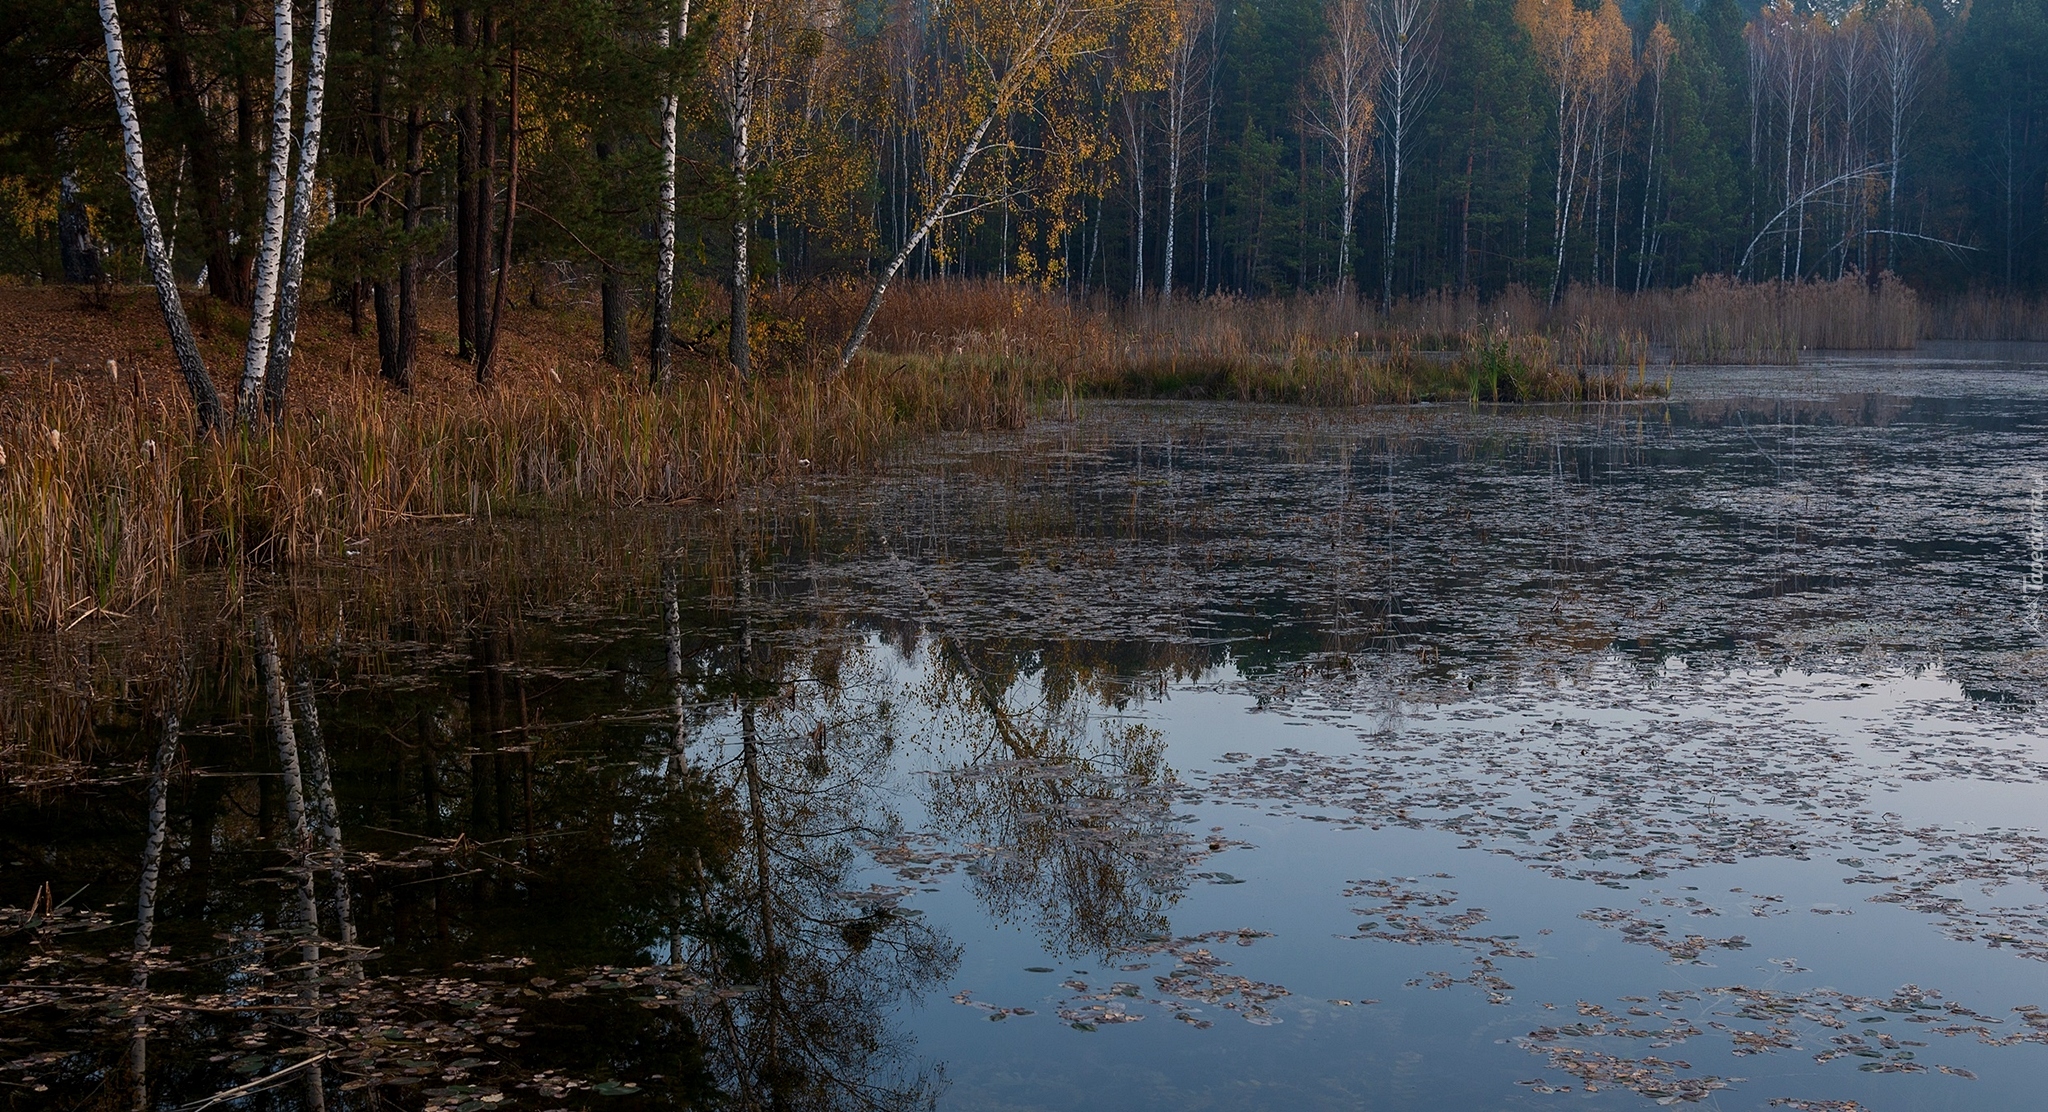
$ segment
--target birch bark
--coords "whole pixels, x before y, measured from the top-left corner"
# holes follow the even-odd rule
[[[193,335],[176,282],[162,228],[152,200],[145,164],[142,132],[126,61],[125,43],[115,0],[99,0],[98,5],[117,113],[122,129],[124,169],[142,235],[145,260],[158,296],[159,305],[180,372],[195,407],[197,425],[202,435],[218,430],[223,422],[222,404]]]
[[[277,324],[270,342],[265,380],[265,410],[274,421],[283,410],[296,331],[303,268],[322,133],[325,76],[329,50],[328,38],[332,14],[331,0],[316,0],[306,80],[305,111],[300,144],[300,157],[293,186],[292,206],[284,253],[278,301]]]
[[[651,344],[651,382],[660,387],[669,382],[673,326],[672,321],[676,243],[678,122],[679,98],[672,90],[661,99],[661,146],[662,172],[659,198],[657,236],[657,258]],[[681,47],[690,34],[691,0],[683,0],[674,37],[674,45]],[[664,49],[671,46],[670,28],[665,24],[659,32],[659,43]]]
[[[237,397],[236,418],[245,427],[254,424],[262,404],[261,394],[275,315],[286,221],[286,205],[290,157],[295,41],[293,27],[294,14],[292,0],[278,0],[274,10],[273,76],[272,117],[264,215],[256,261],[253,300],[242,375]]]

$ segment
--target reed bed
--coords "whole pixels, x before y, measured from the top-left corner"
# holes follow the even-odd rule
[[[53,381],[22,391],[0,413],[0,624],[64,628],[96,612],[121,612],[153,602],[180,573],[199,567],[243,568],[335,553],[402,522],[479,516],[569,505],[617,505],[726,499],[757,485],[816,470],[849,470],[875,463],[912,432],[1016,427],[1030,410],[1023,383],[1001,368],[961,363],[938,375],[879,360],[830,385],[810,377],[774,377],[748,382],[702,377],[661,393],[642,389],[525,391],[512,389],[406,397],[369,380],[363,389],[337,389],[275,428],[219,439],[197,438],[189,414],[174,406],[114,404],[77,384]]]
[[[1837,280],[1751,284],[1707,278],[1682,289],[1629,294],[1592,287],[1574,287],[1553,307],[1517,286],[1484,300],[1470,293],[1442,292],[1397,303],[1389,314],[1355,298],[1321,294],[1259,299],[1225,296],[1118,307],[1083,304],[1057,294],[992,282],[936,282],[902,286],[878,321],[872,343],[881,351],[1036,359],[1095,372],[1212,361],[1295,363],[1310,355],[1392,357],[1398,373],[1403,352],[1475,353],[1504,337],[1545,339],[1556,366],[1574,380],[1583,368],[1637,367],[1650,362],[1795,364],[1803,350],[1909,350],[1928,329],[1927,315],[1914,291],[1890,277],[1874,284],[1853,276]]]
[[[1650,291],[1633,295],[1595,288],[1576,287],[1561,301],[1556,316],[1596,330],[1629,327],[1645,329],[1653,343],[1669,347],[1675,363],[1795,364],[1803,350],[1907,350],[1915,346],[1924,329],[1924,311],[1918,296],[1906,285],[1888,276],[1874,285],[1855,275],[1830,281],[1738,283],[1726,278],[1704,278],[1682,289]]]
[[[372,357],[334,314],[310,317],[295,411],[276,428],[214,440],[197,439],[177,394],[147,300],[135,290],[90,307],[56,291],[6,290],[13,334],[0,341],[0,517],[0,626],[57,628],[159,602],[169,584],[198,567],[243,571],[341,551],[405,522],[589,506],[721,500],[800,473],[863,469],[920,432],[1018,427],[1038,406],[1090,397],[1178,397],[1336,406],[1413,402],[1603,401],[1659,394],[1650,364],[1665,361],[1791,361],[1806,347],[1909,347],[1927,325],[1917,298],[1901,284],[1850,281],[1756,286],[1710,282],[1636,297],[1577,289],[1553,309],[1519,288],[1488,300],[1448,294],[1402,302],[1386,316],[1355,298],[1321,295],[1255,300],[1225,297],[1119,307],[1086,304],[1052,291],[990,281],[909,283],[892,292],[866,357],[836,381],[815,372],[861,292],[854,285],[803,287],[763,299],[782,371],[741,383],[708,364],[688,370],[674,390],[654,391],[592,359],[588,312],[530,309],[514,317],[502,385],[487,391],[467,385],[442,321],[428,321],[432,357],[415,394],[397,394],[364,370]],[[213,321],[202,298],[195,316],[216,363],[232,365],[237,321]],[[114,356],[131,370],[112,388]]]
[[[1923,338],[1982,341],[2048,342],[2048,297],[1980,293],[1936,299],[1926,309]]]

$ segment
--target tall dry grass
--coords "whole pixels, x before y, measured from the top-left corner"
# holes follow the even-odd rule
[[[1707,278],[1682,289],[1629,294],[1592,287],[1574,287],[1553,307],[1517,286],[1484,301],[1471,293],[1441,292],[1399,302],[1387,314],[1355,298],[1319,294],[1257,299],[1225,296],[1118,307],[1082,304],[1052,292],[980,281],[909,284],[893,295],[872,337],[876,350],[897,353],[972,355],[1046,361],[1083,373],[1188,361],[1295,362],[1314,354],[1346,356],[1434,351],[1470,353],[1504,336],[1545,338],[1560,368],[1636,366],[1653,360],[1686,363],[1791,363],[1808,350],[1895,350],[1911,348],[1926,329],[1926,314],[1912,289],[1889,277],[1874,286],[1857,277],[1841,280],[1751,284]]]
[[[2048,298],[1984,292],[1934,299],[1926,309],[1923,338],[1983,341],[2048,342]]]
[[[1851,281],[1750,286],[1715,281],[1636,297],[1577,289],[1553,309],[1518,288],[1486,301],[1450,293],[1403,302],[1386,316],[1354,298],[1320,295],[1258,300],[1223,297],[1126,307],[1081,304],[1054,292],[995,282],[906,283],[894,291],[872,335],[872,354],[834,383],[804,372],[854,306],[854,287],[816,286],[766,301],[790,372],[743,383],[702,367],[673,392],[654,392],[562,347],[561,336],[589,334],[588,322],[538,311],[517,320],[503,387],[480,392],[461,384],[462,364],[448,357],[417,395],[399,395],[357,370],[356,343],[331,322],[310,326],[299,410],[274,430],[200,441],[158,366],[155,392],[106,390],[75,369],[118,353],[133,366],[163,359],[137,338],[155,335],[143,303],[84,312],[53,302],[4,306],[80,357],[67,362],[0,339],[15,368],[0,376],[0,625],[57,627],[155,602],[178,577],[198,567],[239,569],[337,551],[406,521],[512,512],[553,505],[717,500],[802,471],[863,468],[920,431],[1018,426],[1040,401],[1092,396],[1168,396],[1329,405],[1465,400],[1494,402],[1620,399],[1653,393],[1651,361],[1792,361],[1805,348],[1909,347],[1927,325],[1917,299],[1901,284]],[[201,336],[228,354],[233,328]]]
[[[624,386],[606,390],[513,390],[406,397],[375,382],[327,391],[319,404],[271,429],[219,439],[196,438],[189,414],[168,404],[132,404],[60,380],[13,390],[0,420],[0,624],[62,628],[98,611],[121,612],[153,602],[182,572],[201,567],[238,569],[339,551],[402,522],[512,512],[568,504],[618,505],[726,498],[752,486],[811,471],[854,469],[874,463],[913,432],[1016,426],[1029,412],[1025,385],[1004,369],[962,361],[939,373],[878,361],[831,385],[812,378],[698,379],[665,393]]]
[[[1904,350],[1912,348],[1923,333],[1924,310],[1917,295],[1903,283],[1888,277],[1874,286],[1857,276],[1828,281],[1740,283],[1724,278],[1704,278],[1684,288],[1629,294],[1584,286],[1569,291],[1551,318],[1596,329],[1640,328],[1679,363],[1796,363],[1803,350]]]

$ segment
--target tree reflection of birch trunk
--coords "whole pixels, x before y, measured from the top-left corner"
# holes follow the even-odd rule
[[[685,724],[687,710],[683,681],[683,662],[678,577],[677,569],[672,562],[663,567],[664,598],[664,636],[666,652],[666,674],[671,685],[674,731],[666,778],[671,787],[681,783],[685,766],[686,729]],[[679,893],[672,911],[673,931],[670,938],[669,964],[676,966],[684,965],[686,929]],[[701,890],[701,863],[698,884]],[[678,894],[684,886],[678,885]]]
[[[319,955],[318,919],[310,852],[311,842],[298,747],[280,665],[276,639],[267,616],[259,614],[256,619],[257,664],[267,713],[272,727],[281,768],[286,808],[287,831],[296,885],[307,1003],[316,1002]]]
[[[293,700],[304,732],[304,755],[312,796],[313,814],[319,825],[321,848],[330,870],[341,949],[347,956],[347,971],[350,981],[361,980],[362,968],[357,952],[350,886],[347,871],[337,804],[332,783],[331,766],[325,747],[312,685],[309,679],[302,674],[294,685]]]
[[[683,678],[682,632],[677,571],[672,564],[664,570],[664,634],[666,645],[666,673],[670,683],[674,721],[672,771],[679,774],[685,757],[687,707]]]
[[[133,948],[134,1025],[130,1048],[130,1069],[133,1082],[133,1106],[136,1112],[143,1112],[148,1106],[147,1053],[149,967],[162,856],[167,838],[167,786],[170,766],[176,757],[180,726],[175,693],[164,709],[162,733],[153,763],[146,801],[146,836],[138,887],[137,925]]]
[[[741,558],[739,582],[741,617],[740,671],[742,743],[742,767],[748,790],[748,803],[758,894],[762,957],[765,965],[772,966],[776,948],[772,898],[770,892],[770,871],[764,778],[760,769],[756,706],[752,689],[753,671],[753,642],[751,624],[751,561],[743,551]]]

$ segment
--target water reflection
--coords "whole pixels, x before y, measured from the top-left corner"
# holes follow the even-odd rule
[[[862,844],[897,826],[880,791],[896,742],[894,681],[858,650],[865,634],[827,626],[756,636],[751,557],[742,553],[727,576],[697,575],[701,598],[679,598],[684,573],[669,564],[660,627],[600,639],[472,598],[459,628],[419,629],[417,606],[402,627],[322,642],[318,607],[273,619],[274,598],[248,598],[251,618],[183,651],[218,666],[196,677],[181,728],[179,699],[167,699],[139,802],[128,803],[118,761],[103,770],[97,796],[61,791],[8,798],[10,855],[32,848],[42,873],[80,884],[79,907],[111,892],[103,849],[139,828],[143,847],[129,977],[92,952],[109,918],[41,904],[1,926],[11,1044],[5,1084],[76,1099],[118,1073],[138,1109],[272,1093],[303,1105],[455,1107],[528,1095],[652,1093],[777,1108],[891,1108],[929,1105],[937,1075],[917,1061],[891,1013],[954,968],[958,951],[942,931],[897,906],[901,893],[857,882]],[[97,1011],[99,1036],[80,1046],[71,1023]],[[127,1036],[114,1057],[114,1021]]]
[[[1899,1078],[1982,1075],[2000,1099],[2031,1060],[1974,1059],[2048,1031],[2008,999],[2048,947],[2040,885],[2038,651],[2007,619],[2026,488],[2010,480],[2048,455],[2023,435],[2041,406],[1872,396],[1760,399],[1598,413],[1305,416],[1132,408],[1114,425],[1047,426],[1010,441],[937,444],[907,478],[830,485],[743,510],[453,526],[409,546],[257,585],[226,610],[203,581],[146,628],[47,639],[1,664],[0,871],[0,967],[0,1084],[17,1105],[180,1107],[228,1092],[289,1108],[604,1106],[615,1098],[755,1107],[1177,1106],[1231,1091],[1251,1106],[1492,1106],[1513,1083],[1691,1101],[1749,1082],[1758,1101],[1879,1100]],[[1864,1026],[1881,1013],[1941,1019],[1925,1032]]]

